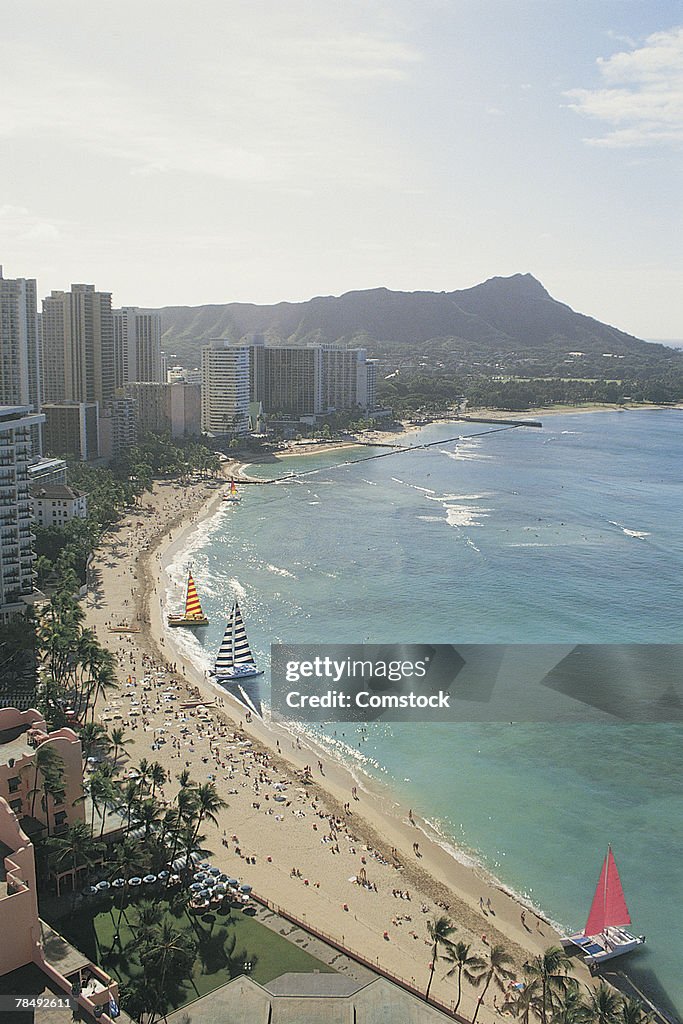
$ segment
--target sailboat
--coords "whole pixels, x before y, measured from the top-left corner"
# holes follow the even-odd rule
[[[611,846],[609,846],[602,868],[584,931],[563,940],[563,945],[567,948],[573,946],[579,947],[591,968],[605,961],[629,952],[645,942],[645,936],[634,936],[624,927],[631,924],[631,918],[627,907],[621,882]]]
[[[248,641],[244,624],[238,603],[235,599],[227,624],[223,640],[215,659],[214,669],[209,673],[219,682],[227,682],[262,675],[262,671],[257,668]]]
[[[189,627],[196,627],[208,625],[209,621],[203,612],[192,574],[189,571],[186,594],[185,607],[184,613],[179,615],[169,614],[167,619],[169,626],[176,627],[182,626]]]
[[[237,489],[237,487],[234,479],[231,479],[230,490],[223,495],[223,500],[230,502],[238,502],[240,499]]]

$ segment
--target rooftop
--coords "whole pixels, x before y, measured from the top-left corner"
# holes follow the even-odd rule
[[[367,982],[359,982],[351,978],[339,974],[288,972],[274,979],[263,986],[267,991],[274,995],[303,997],[310,996],[330,996],[343,997],[351,995],[363,988]]]
[[[83,496],[81,492],[75,490],[63,483],[47,484],[36,483],[31,489],[31,494],[34,499],[40,499],[44,498],[51,499],[72,500]]]
[[[33,748],[27,742],[27,733],[30,725],[21,725],[17,727],[0,731],[0,763],[5,764],[9,764],[10,759],[18,760],[33,752]]]

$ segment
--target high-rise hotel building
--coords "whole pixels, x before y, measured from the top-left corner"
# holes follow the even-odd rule
[[[55,290],[42,302],[42,383],[43,401],[51,407],[46,427],[45,448],[54,455],[71,453],[54,433],[53,425],[61,421],[56,408],[62,404],[66,410],[64,417],[87,418],[93,403],[97,403],[97,418],[101,420],[106,406],[113,400],[115,385],[114,332],[110,293],[96,291],[94,285],[74,284],[69,292]],[[86,458],[95,458],[101,453],[91,442]]]
[[[39,413],[41,401],[40,386],[40,352],[37,307],[36,281],[32,279],[5,279],[0,265],[0,406],[22,406],[34,413]],[[41,426],[37,423],[31,427],[33,455],[39,456],[41,451]]]
[[[34,588],[33,562],[35,557],[32,547],[32,502],[29,487],[29,465],[33,459],[32,446],[32,433],[44,418],[25,407],[0,405],[0,623],[4,623],[24,611]]]
[[[367,359],[365,349],[353,349],[335,345],[312,345],[304,347],[284,346],[269,346],[256,342],[251,347],[250,387],[253,401],[260,402],[264,410],[271,416],[308,417],[335,412],[344,412],[356,409],[366,411],[376,408],[376,392],[377,360]]]
[[[202,430],[215,435],[246,434],[249,430],[249,411],[250,393],[249,380],[250,352],[249,347],[231,344],[220,339],[202,348],[201,420]]]
[[[315,416],[325,411],[323,396],[323,350],[318,347],[306,347],[267,346],[260,344],[251,346],[251,392],[252,400],[260,403],[265,411],[272,416],[301,417]]]
[[[124,307],[113,310],[115,374],[115,386],[119,388],[130,382],[165,382],[165,375],[162,369],[161,338],[161,319],[158,313],[148,312],[135,307]]]
[[[43,397],[46,402],[76,401],[81,402],[97,401],[101,407],[113,397],[115,388],[114,335],[110,293],[96,291],[94,285],[74,284],[69,292],[52,291],[51,295],[42,301],[42,375]]]

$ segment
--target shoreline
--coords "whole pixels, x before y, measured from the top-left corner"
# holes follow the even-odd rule
[[[284,849],[296,849],[312,879],[320,876],[320,890],[282,873],[281,859],[286,856],[261,826],[264,814],[250,814],[247,795],[217,783],[233,805],[240,802],[239,814],[226,811],[224,833],[240,834],[241,848],[254,853],[258,863],[247,870],[257,892],[294,912],[319,929],[332,933],[352,950],[360,950],[406,980],[417,973],[417,984],[426,983],[429,954],[424,944],[425,922],[443,913],[444,904],[457,925],[456,939],[473,943],[473,951],[483,954],[487,944],[501,940],[514,956],[517,971],[525,959],[558,942],[558,935],[549,921],[480,865],[469,863],[467,852],[450,843],[416,814],[413,825],[390,787],[350,769],[308,737],[295,742],[294,733],[277,724],[246,720],[245,708],[205,679],[191,660],[179,651],[163,621],[168,580],[166,568],[186,546],[190,535],[207,524],[219,509],[224,488],[195,487],[188,503],[185,490],[169,482],[158,485],[148,504],[153,507],[151,528],[138,547],[126,552],[129,564],[123,572],[114,558],[108,567],[103,556],[110,547],[120,560],[122,523],[96,555],[106,601],[117,602],[116,585],[130,571],[137,581],[137,614],[150,620],[123,644],[124,656],[137,666],[143,650],[157,662],[171,661],[177,668],[170,676],[196,696],[220,723],[225,711],[234,725],[220,724],[251,740],[253,752],[265,751],[272,769],[300,792],[304,765],[324,760],[325,774],[314,771],[314,782],[303,787],[308,799],[298,796],[297,815],[310,816],[309,802],[345,823],[346,832],[354,835],[353,855],[342,849],[339,868],[317,836],[311,837],[309,819],[294,825],[294,839]],[[136,730],[134,756],[160,756],[153,743],[159,726],[151,724],[142,733]],[[364,893],[346,879],[361,871],[361,863],[366,864],[369,878],[376,884],[382,898]],[[436,970],[433,988],[435,997],[447,1003],[454,992]],[[472,1013],[477,993],[465,985],[462,1011]],[[217,851],[216,862],[235,867],[234,852]],[[391,879],[399,890],[410,890],[411,902],[391,897]],[[224,463],[225,477],[238,476],[242,463]],[[574,973],[587,985],[591,979],[586,967],[578,962]],[[479,1019],[494,1019],[493,1009],[485,1003]],[[360,791],[360,800],[349,803],[353,785]],[[420,844],[419,858],[410,854],[413,842]],[[399,868],[392,863],[391,849],[398,851]],[[208,845],[217,845],[213,828]],[[489,899],[493,909],[490,915],[484,907]],[[522,909],[533,927],[522,920]],[[116,622],[126,613],[116,612]]]
[[[580,415],[599,413],[658,411],[683,411],[683,404],[669,405],[656,405],[651,403],[624,405],[592,403],[572,406],[557,405],[549,407],[538,407],[518,412],[486,408],[471,410],[461,416],[446,416],[438,415],[416,423],[407,418],[397,421],[402,429],[389,429],[384,431],[377,428],[359,433],[356,438],[323,440],[313,439],[287,442],[285,448],[271,452],[264,456],[255,453],[242,460],[232,460],[223,466],[231,466],[233,475],[245,479],[249,464],[263,465],[271,462],[275,465],[284,460],[294,457],[323,454],[348,448],[371,446],[375,442],[380,446],[400,446],[401,440],[418,431],[430,426],[474,422],[481,419],[495,421],[515,418],[522,426],[524,417],[538,419],[545,416]]]

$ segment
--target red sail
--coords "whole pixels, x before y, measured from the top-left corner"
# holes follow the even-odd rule
[[[587,936],[602,934],[606,927],[613,926],[619,927],[629,925],[631,921],[625,899],[621,882],[612,851],[610,846],[604,862],[589,915],[585,930]]]

